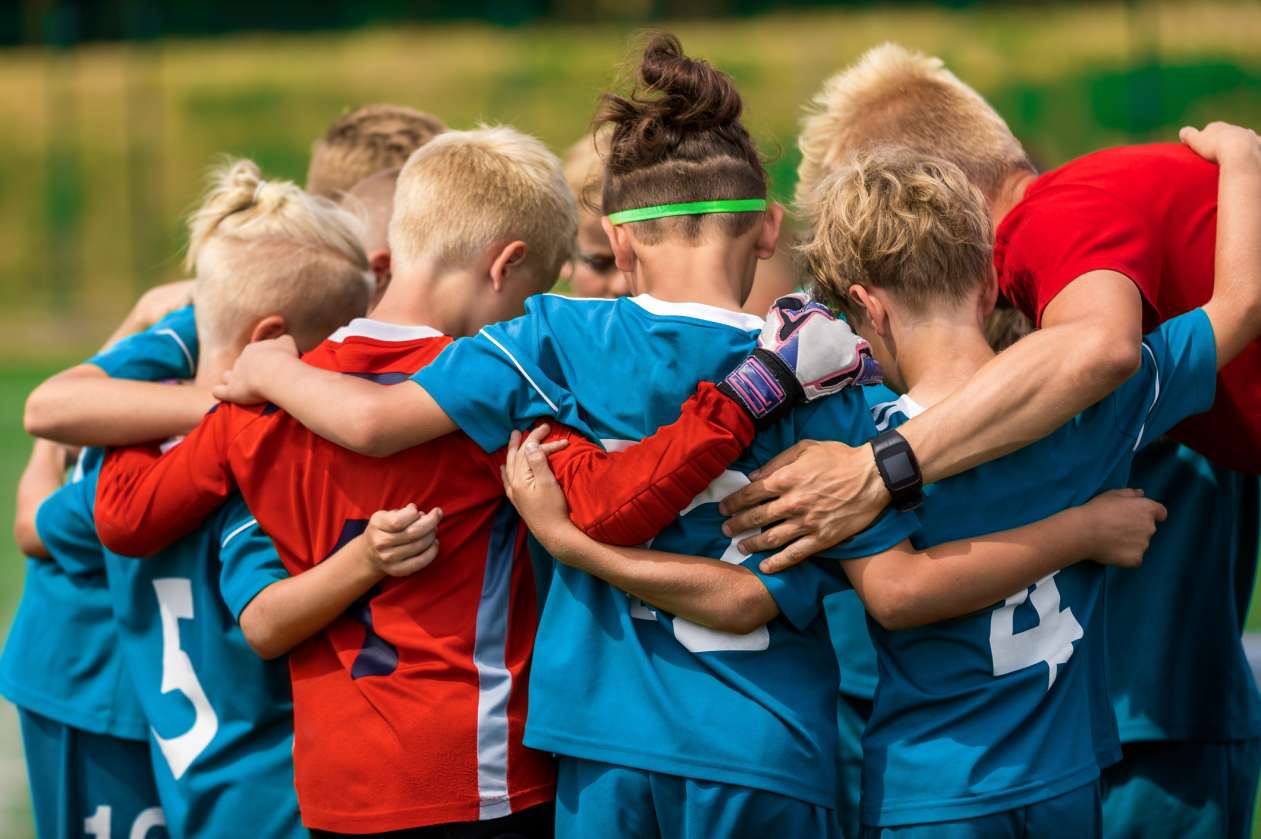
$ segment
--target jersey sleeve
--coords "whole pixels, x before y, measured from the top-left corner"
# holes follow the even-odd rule
[[[684,404],[678,420],[621,451],[608,452],[571,429],[560,429],[552,436],[568,438],[569,445],[548,460],[569,502],[571,521],[588,535],[603,543],[630,546],[645,543],[671,523],[688,504],[723,472],[753,440],[754,426],[744,410],[709,383],[700,383],[697,393]]]
[[[95,485],[89,480],[79,480],[63,486],[46,498],[36,511],[35,526],[40,539],[49,553],[49,557],[73,577],[100,571],[104,567],[103,554],[97,537],[92,514],[92,493]]]
[[[1196,309],[1167,321],[1143,339],[1142,348],[1142,369],[1123,386],[1142,389],[1121,404],[1134,406],[1138,428],[1136,450],[1158,438],[1186,418],[1208,410],[1214,403],[1217,377],[1217,358],[1215,337],[1211,323],[1203,309]]]
[[[89,359],[85,362],[98,367],[112,378],[151,381],[191,378],[195,374],[199,348],[193,307],[189,306],[169,314],[147,330],[127,337]]]
[[[575,399],[567,389],[544,374],[537,360],[541,342],[535,317],[528,314],[514,320],[485,327],[476,335],[457,340],[428,365],[411,377],[422,386],[463,432],[476,441],[485,452],[492,452],[506,446],[511,430],[526,428],[536,420],[550,418],[588,434]]]
[[[133,557],[149,556],[195,529],[237,489],[228,463],[229,446],[234,433],[233,424],[253,415],[232,406],[218,405],[183,441],[163,454],[158,446],[150,444],[111,450],[106,457],[98,479],[95,511],[97,531],[103,544],[112,552]]]
[[[1156,246],[1158,234],[1141,214],[1098,187],[1080,185],[1051,186],[1017,206],[1009,230],[1000,229],[999,272],[1005,295],[1039,326],[1046,306],[1075,279],[1093,270],[1111,270],[1127,276],[1137,287],[1150,314],[1154,310],[1160,283],[1160,249]]]
[[[852,588],[839,563],[827,559],[813,558],[776,574],[766,574],[759,569],[758,565],[768,554],[756,554],[741,563],[756,575],[774,599],[783,617],[799,630],[804,630],[823,613],[823,599],[829,595]]]
[[[865,445],[877,432],[871,415],[860,389],[851,388],[807,406],[794,412],[794,442],[807,439],[837,441],[853,447]],[[841,560],[864,558],[887,550],[903,542],[920,528],[919,518],[912,512],[901,512],[888,507],[868,528],[839,544],[816,554],[816,559],[824,558]]]
[[[246,607],[264,588],[289,577],[271,540],[263,531],[240,497],[236,495],[225,507],[224,525],[220,532],[220,588],[225,602],[234,618],[238,620]]]

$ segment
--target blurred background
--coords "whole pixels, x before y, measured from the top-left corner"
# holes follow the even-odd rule
[[[435,113],[455,128],[502,121],[538,135],[560,153],[583,134],[599,92],[617,77],[634,30],[659,23],[678,33],[689,53],[706,58],[735,77],[746,100],[746,120],[769,158],[775,194],[790,197],[798,158],[794,142],[802,106],[825,78],[880,41],[894,40],[937,55],[994,103],[1044,168],[1105,145],[1175,139],[1178,126],[1221,118],[1261,129],[1261,2],[1050,2],[835,3],[768,0],[340,0],[299,4],[233,0],[20,0],[0,4],[0,461],[0,510],[10,516],[13,488],[29,447],[21,428],[21,402],[39,379],[94,352],[144,288],[181,276],[182,216],[196,204],[207,168],[219,154],[252,157],[269,177],[303,181],[311,142],[343,111],[368,102],[397,102]],[[23,837],[32,833],[13,708],[0,700],[0,836]],[[23,561],[7,538],[0,540],[0,627],[6,627],[21,590]]]

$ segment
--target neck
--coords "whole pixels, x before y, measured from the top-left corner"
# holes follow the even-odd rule
[[[193,380],[193,384],[200,388],[208,389],[220,384],[225,373],[232,368],[234,359],[239,353],[230,351],[225,348],[209,348],[202,344],[199,354],[196,374]]]
[[[1023,198],[1026,191],[1036,178],[1036,173],[1026,170],[1022,170],[1009,175],[999,188],[995,197],[989,201],[992,221],[996,229],[1006,216]]]
[[[636,293],[646,293],[666,301],[680,303],[700,303],[731,310],[739,310],[748,294],[756,259],[747,247],[733,247],[730,240],[709,243],[691,244],[662,243],[637,250],[635,268],[631,276],[631,285]]]
[[[906,325],[896,337],[898,370],[912,399],[925,407],[935,404],[960,388],[994,355],[979,325],[971,320],[928,318]]]
[[[439,270],[431,263],[394,274],[382,298],[369,314],[373,319],[408,326],[422,325],[429,326],[447,335],[461,336],[477,332],[469,313],[471,309],[468,291],[477,288],[477,279],[467,270]]]

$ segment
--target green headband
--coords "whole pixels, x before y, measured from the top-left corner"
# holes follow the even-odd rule
[[[675,216],[734,212],[739,213],[764,211],[768,205],[766,199],[725,199],[666,204],[625,210],[609,214],[608,218],[611,224],[615,225],[652,219]]]

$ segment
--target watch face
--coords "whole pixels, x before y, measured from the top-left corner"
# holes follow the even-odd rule
[[[916,471],[906,451],[897,451],[886,455],[883,461],[889,484],[894,487],[898,487],[909,482],[914,482],[916,475]]]

